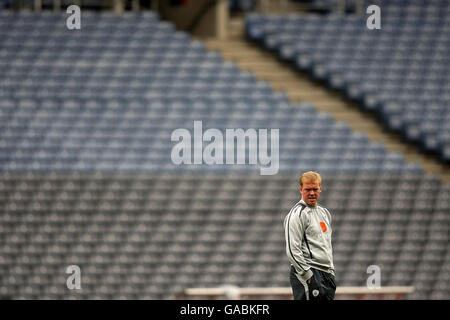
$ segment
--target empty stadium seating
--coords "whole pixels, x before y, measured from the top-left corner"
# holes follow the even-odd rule
[[[218,53],[207,52],[202,43],[191,41],[186,34],[175,31],[172,25],[158,21],[154,14],[137,15],[128,13],[119,19],[113,15],[102,13],[99,17],[85,13],[81,32],[67,30],[61,22],[60,15],[4,14],[3,24],[18,23],[17,32],[3,31],[2,59],[0,67],[5,77],[1,80],[2,130],[2,158],[0,164],[1,169],[17,171],[39,170],[131,170],[158,171],[172,166],[169,160],[171,145],[167,139],[176,128],[192,129],[194,120],[203,120],[204,126],[221,129],[230,128],[280,128],[280,170],[302,170],[310,168],[324,171],[335,170],[338,158],[340,170],[422,170],[418,165],[404,163],[403,156],[386,153],[384,146],[370,143],[366,137],[352,133],[347,125],[334,122],[329,115],[317,113],[313,106],[305,104],[291,107],[285,94],[274,93],[268,84],[259,82],[250,74],[240,72],[235,64],[223,62]],[[191,170],[203,170],[203,167],[191,166]],[[40,32],[33,28],[36,24],[41,26]],[[301,147],[304,152],[293,152]],[[224,165],[225,171],[231,167]]]
[[[324,82],[331,88],[343,92],[348,99],[359,100],[362,110],[375,112],[387,129],[401,133],[404,139],[417,144],[423,152],[434,152],[440,160],[447,163],[450,161],[449,144],[449,84],[450,28],[448,22],[450,7],[448,1],[427,1],[415,0],[406,2],[402,1],[384,1],[382,8],[382,30],[369,30],[366,26],[366,16],[327,14],[329,15],[265,15],[253,14],[246,17],[246,32],[250,39],[261,42],[264,47],[277,53],[280,60],[292,62],[294,67],[309,72],[313,78]]]
[[[1,294],[17,298],[154,298],[167,299],[185,287],[200,286],[219,286],[226,283],[244,286],[289,286],[287,276],[288,264],[285,257],[282,219],[297,198],[296,176],[291,174],[268,176],[228,173],[105,174],[47,174],[37,173],[17,174],[8,172],[1,175],[1,226],[2,241],[0,266],[2,271]],[[448,278],[448,217],[450,189],[434,177],[417,173],[391,174],[341,174],[324,175],[323,204],[332,209],[334,251],[338,285],[364,286],[367,278],[366,268],[371,264],[380,265],[382,285],[413,285],[417,288],[412,298],[448,298],[448,282],[438,280]],[[74,263],[82,268],[82,291],[72,292],[65,287],[65,268]]]
[[[298,201],[297,179],[302,170],[317,170],[324,175],[323,204],[333,212],[333,237],[338,285],[364,286],[367,278],[366,268],[372,264],[380,265],[382,285],[413,285],[417,288],[412,298],[448,299],[449,255],[448,251],[449,187],[437,177],[424,172],[419,165],[404,161],[402,155],[388,152],[383,145],[374,143],[306,103],[293,106],[284,94],[274,92],[268,84],[256,80],[252,74],[239,71],[235,64],[225,62],[219,54],[207,51],[202,43],[194,40],[151,12],[135,14],[83,13],[82,30],[67,30],[64,15],[46,12],[36,13],[0,11],[0,293],[0,297],[18,299],[168,299],[183,288],[195,286],[218,286],[226,283],[242,286],[288,286],[289,265],[284,248],[283,218],[292,205]],[[206,128],[280,128],[280,173],[262,177],[255,166],[174,165],[171,161],[171,132],[177,128],[192,129],[194,120],[202,120]],[[66,268],[74,263],[82,269],[82,290],[69,290],[66,286]]]

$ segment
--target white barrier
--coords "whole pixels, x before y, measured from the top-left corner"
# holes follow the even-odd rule
[[[263,288],[253,287],[243,288],[228,286],[213,288],[189,288],[185,289],[174,297],[176,299],[241,299],[245,300],[250,299],[269,299],[273,300],[282,299],[292,299],[292,289],[289,287],[277,287]],[[338,287],[335,296],[335,300],[350,300],[357,299],[361,300],[365,299],[370,300],[387,299],[391,300],[394,299],[398,300],[403,298],[404,295],[414,292],[414,287],[410,286],[390,286],[386,287],[375,288],[359,287]]]

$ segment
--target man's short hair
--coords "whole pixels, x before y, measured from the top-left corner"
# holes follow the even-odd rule
[[[300,182],[300,186],[303,186],[303,183],[317,183],[320,187],[322,180],[320,174],[312,171],[309,171],[302,174],[299,180]]]

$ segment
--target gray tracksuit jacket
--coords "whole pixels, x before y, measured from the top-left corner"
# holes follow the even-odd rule
[[[331,226],[331,214],[327,209],[318,205],[315,207],[309,207],[302,199],[292,208],[284,220],[284,224],[286,244],[286,252],[289,259],[296,271],[298,279],[305,281],[314,275],[310,269],[311,267],[326,272],[334,274],[334,269],[332,249],[331,238],[332,231]]]

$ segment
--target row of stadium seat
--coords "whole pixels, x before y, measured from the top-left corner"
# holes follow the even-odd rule
[[[50,55],[40,55],[37,61],[12,54],[16,45],[27,48],[31,42],[33,46],[42,43],[28,38],[22,28],[17,28],[18,38],[5,43],[3,56],[13,61],[5,61],[2,66],[9,77],[3,80],[2,119],[8,122],[3,131],[3,162],[7,170],[59,170],[82,169],[106,170],[139,168],[146,170],[170,169],[170,146],[166,141],[175,128],[192,126],[193,120],[203,119],[205,126],[221,128],[251,125],[257,128],[275,127],[281,129],[280,146],[287,152],[280,155],[281,167],[287,169],[302,163],[306,167],[318,162],[320,156],[323,161],[320,167],[324,170],[333,170],[338,158],[343,160],[338,166],[343,170],[378,170],[382,169],[403,170],[421,170],[418,166],[404,164],[400,155],[387,155],[383,147],[368,143],[368,138],[352,134],[347,126],[333,123],[330,117],[317,113],[312,106],[304,105],[292,108],[284,94],[274,93],[268,84],[258,82],[252,75],[238,71],[236,65],[223,62],[219,54],[210,54],[202,44],[190,41],[185,34],[166,28],[169,35],[163,44],[152,36],[148,37],[144,57],[155,57],[137,64],[132,61],[117,64],[116,59],[107,64],[104,55],[100,60],[90,55],[78,57],[71,55],[78,63],[67,68],[67,64],[53,64],[54,58],[65,57],[63,47],[56,46],[58,38],[46,43],[52,49]],[[179,57],[191,52],[197,57],[187,61],[177,61],[176,56],[159,61],[158,48],[180,48]],[[86,52],[97,37],[91,32],[81,38],[69,39],[70,47],[81,48],[76,52]],[[136,56],[121,55],[121,48],[135,41],[121,36],[110,39],[124,44],[109,48],[108,53],[118,52],[118,58],[127,59]],[[324,151],[324,155],[303,160],[301,155],[293,156],[292,152],[301,145],[304,150]],[[359,157],[347,157],[340,151],[357,148]],[[297,134],[295,129],[301,120],[304,133]],[[308,129],[323,130],[323,133],[306,134]],[[148,28],[158,30],[162,26],[152,23]],[[151,34],[139,28],[136,34]],[[152,150],[146,152],[149,141],[153,143]],[[129,141],[136,141],[130,150]],[[47,23],[38,25],[48,29]],[[308,144],[303,143],[302,138],[308,139]],[[18,14],[19,22],[25,18]],[[90,80],[83,81],[88,75]],[[217,167],[211,170],[223,170]]]
[[[83,297],[127,297],[170,298],[176,291],[189,286],[216,286],[228,283],[244,286],[288,286],[288,265],[285,257],[282,221],[289,208],[299,199],[295,176],[289,174],[277,175],[275,180],[252,174],[213,174],[201,175],[175,174],[102,174],[52,175],[3,173],[2,178],[2,192],[0,222],[2,237],[0,267],[4,276],[0,292],[16,297],[47,297],[67,298],[72,295],[64,286],[64,268],[77,263],[82,269]],[[381,267],[383,285],[415,285],[417,291],[411,298],[447,298],[448,288],[437,280],[448,278],[448,204],[449,188],[432,175],[414,174],[377,176],[366,174],[324,174],[323,204],[333,212],[333,242],[338,285],[364,285],[367,277],[366,268],[373,263]],[[376,203],[396,204],[379,209],[354,205],[361,200]],[[225,198],[222,190],[233,192]],[[127,286],[134,286],[128,293]]]
[[[218,55],[203,64],[197,57],[209,54],[201,44],[150,16],[148,25],[146,15],[87,14],[101,25],[132,22],[147,27],[135,29],[136,37],[114,39],[124,45],[110,47],[100,60],[89,52],[79,63],[65,64],[66,51],[81,52],[94,48],[97,35],[88,31],[81,37],[65,30],[67,47],[60,47],[50,32],[48,42],[37,43],[23,26],[34,23],[36,35],[59,29],[63,15],[54,13],[12,13],[1,11],[0,22],[4,17],[15,39],[0,43],[0,55],[8,59],[0,67],[6,76],[1,79],[0,96],[0,297],[45,299],[108,298],[168,299],[185,287],[230,285],[271,287],[289,286],[282,220],[299,197],[297,179],[301,170],[319,170],[324,176],[323,204],[333,212],[333,236],[338,286],[365,286],[368,265],[377,264],[382,268],[382,285],[414,285],[417,289],[412,298],[448,298],[448,241],[448,197],[450,189],[435,176],[423,173],[421,166],[404,161],[402,155],[388,152],[384,145],[370,142],[366,136],[352,132],[347,125],[337,122],[308,104],[290,104],[285,94],[277,93],[247,73],[240,73],[236,65],[224,62]],[[192,131],[194,120],[201,120],[204,128],[280,128],[280,174],[263,177],[250,165],[208,166],[176,166],[170,161],[171,133],[177,127]],[[185,64],[182,58],[162,60],[160,69],[150,57],[160,57],[158,38],[149,37],[148,53],[123,55],[120,48],[130,48],[132,42],[161,29],[169,35],[166,48],[190,48],[184,52],[197,56]],[[207,72],[211,84],[198,88],[165,82],[155,85],[160,79],[175,79],[165,74],[183,72],[182,78],[188,83],[205,69],[217,70],[217,75]],[[66,288],[66,267],[75,264],[82,269],[82,291],[72,291]],[[223,85],[224,74],[240,79],[247,85],[242,89],[231,84]],[[15,53],[21,48],[40,47],[39,55]],[[98,72],[93,79],[103,83],[97,86],[88,77],[91,71]],[[87,86],[79,82],[85,74]],[[68,73],[67,82],[60,76]]]
[[[228,7],[231,12],[237,12],[253,10],[255,7],[255,0],[228,0]],[[93,8],[98,9],[111,4],[102,0],[83,0],[81,3],[81,9],[91,9]],[[12,0],[0,0],[0,10],[4,8],[10,8],[16,3]],[[41,0],[41,5],[48,8],[52,8],[55,4],[55,0]],[[60,0],[59,4],[64,8],[68,7],[74,4],[73,0]],[[156,18],[156,15],[152,12],[148,12],[144,11],[146,18],[149,19]],[[125,11],[124,16],[129,19],[137,14],[133,12],[129,12]],[[87,17],[91,17],[90,11],[83,11],[83,18]],[[47,15],[44,10],[43,16],[44,15],[51,19],[57,19],[60,17],[49,15]],[[29,0],[23,3],[26,4],[31,5],[33,1]],[[108,11],[101,11],[102,14],[108,16]],[[142,3],[148,6],[151,1],[147,1]],[[127,1],[122,1],[125,3]]]
[[[325,15],[288,16],[251,14],[246,17],[246,31],[249,38],[260,43],[266,48],[275,52],[281,60],[292,62],[295,68],[308,71],[315,79],[325,82],[330,88],[342,91],[347,98],[359,101],[363,110],[376,112],[381,122],[389,129],[401,133],[404,139],[418,144],[422,151],[436,153],[439,159],[446,163],[450,160],[449,119],[449,79],[448,60],[450,49],[449,35],[450,29],[446,19],[450,12],[450,7],[446,1],[425,2],[419,1],[411,1],[406,4],[398,2],[388,2],[383,4],[383,23],[382,32],[366,29],[364,18],[355,16]],[[435,109],[440,116],[422,122],[423,118]],[[408,14],[399,16],[397,12],[405,6]]]

